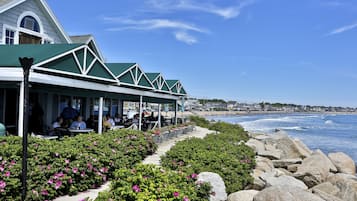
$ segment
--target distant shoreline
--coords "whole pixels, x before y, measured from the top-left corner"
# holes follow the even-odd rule
[[[340,115],[357,115],[357,112],[292,112],[272,111],[253,111],[249,112],[243,111],[186,111],[184,112],[178,112],[178,116],[186,117],[189,116],[195,115],[204,117],[211,116],[222,116],[247,115],[258,115],[263,114],[261,115],[268,114],[325,114],[329,115],[333,114]]]

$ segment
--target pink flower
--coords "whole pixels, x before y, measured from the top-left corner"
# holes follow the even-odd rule
[[[13,159],[10,163],[11,165],[15,165],[16,163]]]
[[[56,181],[55,188],[56,190],[60,188],[62,185],[62,181],[58,180],[60,181]]]
[[[51,165],[48,165],[47,168],[49,170],[51,170]]]
[[[41,195],[47,196],[48,195],[48,191],[45,189],[44,188],[41,192]]]
[[[53,179],[50,179],[50,181],[49,179],[47,183],[49,184],[53,184],[54,180],[53,182]]]
[[[194,173],[192,175],[191,173],[191,178],[194,179],[196,179],[198,175]]]
[[[138,185],[134,185],[132,188],[133,191],[136,192],[140,192],[140,187]]]
[[[69,184],[72,184],[73,182],[72,178],[71,177],[68,181]]]
[[[69,159],[65,159],[65,163],[68,164],[70,163],[70,160]]]
[[[55,156],[58,157],[59,157],[59,153],[55,153]]]
[[[190,201],[189,198],[185,197],[184,196],[183,201]]]
[[[108,172],[108,168],[104,167],[99,170],[103,173],[107,173]]]
[[[0,189],[4,189],[6,186],[6,182],[4,181],[0,181]]]
[[[75,175],[78,171],[78,168],[72,168],[72,171]]]
[[[85,176],[85,172],[81,172],[81,177],[84,177]]]
[[[173,195],[174,197],[178,197],[179,196],[179,192],[174,192]]]
[[[2,166],[0,166],[0,171],[3,172],[4,171],[4,167]]]
[[[6,177],[10,177],[11,174],[10,171],[8,171],[3,175]]]

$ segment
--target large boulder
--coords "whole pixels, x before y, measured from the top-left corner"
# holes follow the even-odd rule
[[[342,201],[341,199],[337,197],[337,195],[339,192],[339,188],[338,188],[330,183],[331,182],[325,182],[316,186],[315,186],[311,189],[313,193],[319,196],[325,200],[328,201]]]
[[[264,172],[260,170],[255,170],[257,169],[253,170],[253,174],[252,172],[251,175],[253,178],[253,183],[248,186],[247,189],[261,190],[265,188],[265,182],[261,179],[260,178],[260,174],[261,176]]]
[[[260,192],[254,197],[253,201],[324,201],[324,200],[317,196],[307,191],[304,191],[303,189],[290,186],[274,186],[267,188]]]
[[[255,190],[242,190],[244,191],[239,191],[235,193],[229,195],[228,197],[228,201],[253,201],[254,197],[258,192],[259,194],[259,191]]]
[[[283,175],[278,176],[273,173],[263,173],[260,178],[266,183],[266,187],[275,186],[290,186],[303,189],[303,190],[307,190],[308,188],[303,182],[291,176]]]
[[[274,168],[273,162],[269,159],[264,157],[258,156],[256,156],[255,161],[256,161],[256,165],[255,169],[258,170],[260,170],[264,172],[272,172],[272,171]]]
[[[298,139],[294,139],[293,142],[294,140],[295,145],[299,152],[303,157],[304,158],[311,156],[311,155],[313,152],[302,142]]]
[[[245,143],[245,144],[250,147],[256,152],[254,153],[257,153],[265,151],[265,148],[264,143],[258,140],[251,138]]]
[[[298,158],[304,158],[305,156],[301,151],[299,147],[298,148],[296,144],[285,132],[279,131],[281,132],[276,133],[273,138],[269,139],[266,139],[265,141],[267,145],[273,145],[278,149],[282,151],[281,158],[281,159]]]
[[[309,188],[324,182],[327,178],[329,175],[330,170],[337,170],[327,156],[322,153],[321,151],[317,150],[311,156],[304,159],[302,163],[298,168],[294,176],[303,181]]]
[[[294,159],[289,159],[273,160],[272,162],[275,168],[286,168],[290,165],[296,164],[300,164],[302,163],[302,159],[301,158],[298,158]]]
[[[336,195],[336,196],[344,201],[356,201],[357,199],[357,178],[354,176],[346,174],[339,173],[334,175],[328,177],[328,179],[326,180],[339,189],[339,191]]]
[[[218,174],[210,172],[203,172],[198,175],[197,180],[199,182],[208,182],[212,186],[210,198],[209,200],[212,201],[223,201],[227,200],[226,186],[223,180]]]
[[[329,159],[331,160],[336,167],[338,171],[338,172],[343,173],[355,175],[356,173],[356,168],[354,160],[350,157],[344,153],[340,152],[336,152],[338,153],[332,153],[328,154]]]

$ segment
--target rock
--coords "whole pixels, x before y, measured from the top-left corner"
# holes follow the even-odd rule
[[[356,168],[354,160],[350,157],[344,153],[340,152],[336,153],[332,153],[328,154],[328,156],[329,158],[336,167],[338,172],[341,173],[343,173],[355,175],[356,173]]]
[[[289,165],[287,168],[288,171],[294,173],[295,173],[300,165],[301,164],[292,164],[294,165]]]
[[[339,189],[339,191],[336,195],[336,196],[344,201],[356,201],[357,199],[357,178],[354,176],[346,174],[339,173],[328,177],[328,179],[326,180]]]
[[[226,186],[223,180],[218,174],[210,172],[203,172],[199,174],[198,177],[197,181],[200,182],[209,182],[212,187],[212,191],[211,189],[212,195],[211,193],[209,201],[223,201],[227,200]]]
[[[302,159],[301,158],[297,158],[295,159],[286,159],[276,160],[272,160],[272,162],[275,168],[286,168],[290,165],[296,164],[300,164],[302,163]]]
[[[248,189],[261,190],[265,188],[265,183],[264,181],[260,179],[260,175],[264,173],[265,172],[263,172],[259,170],[253,170],[253,173],[251,175],[253,178],[253,183],[246,188]]]
[[[274,168],[272,161],[267,158],[259,156],[258,155],[255,159],[256,161],[256,165],[255,169],[258,170],[260,170],[264,172],[271,172]]]
[[[270,151],[272,151],[277,150],[276,145],[272,144],[265,144],[265,150]]]
[[[303,152],[302,154],[300,149],[292,139],[284,132],[281,131],[274,135],[275,136],[271,139],[267,139],[266,142],[268,144],[272,144],[276,145],[276,148],[282,151],[281,158],[282,159],[297,158],[301,158],[305,157]]]
[[[320,184],[316,186],[315,186],[312,188],[312,192],[316,191],[314,190],[322,191],[329,194],[336,196],[338,194],[339,190],[336,186],[333,185],[329,182],[325,182]]]
[[[276,150],[272,150],[266,151],[258,152],[258,155],[261,156],[274,160],[279,159],[281,159],[282,151],[277,149]]]
[[[304,159],[294,175],[297,178],[303,181],[309,188],[324,182],[327,178],[329,174],[329,171],[334,167],[331,161],[319,150],[314,152],[311,156]]]
[[[271,139],[271,136],[263,134],[258,134],[254,136],[253,137],[253,138],[258,140],[263,141],[267,139]]]
[[[235,193],[229,195],[228,197],[228,201],[253,201],[254,196],[258,193],[259,193],[259,191],[253,190],[246,190],[242,191],[239,191]]]
[[[338,172],[336,167],[333,163],[322,151],[318,149],[318,151],[317,149],[314,153],[313,151],[313,155],[315,152],[321,155],[324,159],[326,164],[329,168],[330,172],[336,173]]]
[[[255,152],[256,153],[265,151],[265,148],[264,143],[258,140],[252,138],[248,140],[245,144],[253,149]]]
[[[339,198],[324,192],[319,190],[315,190],[313,193],[326,201],[344,201]]]
[[[272,173],[263,173],[260,178],[266,183],[266,187],[275,186],[291,186],[296,188],[300,188],[304,190],[307,190],[308,188],[302,181],[298,180],[295,178],[290,176],[282,175],[277,177]]]
[[[304,158],[311,156],[311,155],[313,152],[302,142],[298,139],[295,139],[293,140],[298,150],[301,154],[303,157]]]
[[[289,171],[283,168],[279,168],[275,169],[283,173],[283,175],[292,176],[294,176],[293,173],[292,173]]]
[[[300,188],[298,188],[290,186],[274,186],[267,188],[260,192],[254,197],[253,201],[324,201],[323,199],[309,192],[305,191]]]
[[[341,199],[337,197],[336,197],[339,192],[339,189],[335,186],[333,185],[329,182],[325,182],[316,186],[315,186],[311,189],[313,193],[328,201],[341,201]]]

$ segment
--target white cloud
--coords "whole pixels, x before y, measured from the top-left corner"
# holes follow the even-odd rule
[[[352,24],[348,25],[347,25],[336,29],[327,34],[328,36],[333,35],[340,34],[351,30],[357,28],[357,23]]]
[[[193,24],[165,19],[151,19],[137,20],[122,18],[117,18],[105,17],[104,20],[108,22],[117,23],[122,25],[124,26],[114,28],[110,28],[107,30],[112,31],[117,31],[131,29],[144,30],[165,29],[173,29],[186,30],[203,33],[207,33],[208,31],[202,28],[197,27]]]
[[[254,0],[245,0],[243,1],[239,4],[231,6],[225,7],[219,7],[211,3],[197,3],[196,1],[188,0],[151,0],[147,2],[153,7],[153,8],[165,11],[180,10],[187,10],[204,12],[213,14],[217,15],[226,19],[230,19],[239,16],[240,13],[243,8],[254,3],[256,1]]]
[[[191,45],[198,42],[196,38],[193,36],[184,31],[179,31],[174,33],[175,37],[177,40],[185,43]]]

